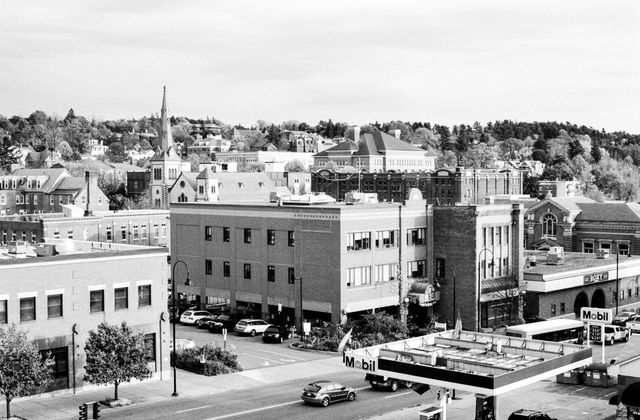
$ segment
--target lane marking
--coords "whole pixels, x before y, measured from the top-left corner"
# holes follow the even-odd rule
[[[407,392],[401,393],[396,393],[392,395],[386,396],[384,397],[385,399],[397,397],[409,394],[410,393],[412,392],[408,391]]]
[[[176,410],[175,414],[178,414],[192,411],[199,410],[211,407],[211,405],[207,405],[205,406],[197,407],[183,410],[177,411]]]
[[[272,362],[278,364],[282,364],[279,361],[261,356],[249,353],[239,353],[243,355],[257,358]]]
[[[234,413],[216,417],[210,418],[207,420],[217,420],[224,419],[232,417],[236,417],[271,409],[276,408],[297,404],[304,403],[301,399],[300,400],[292,401],[284,403],[263,407]]]
[[[217,420],[241,416],[249,414],[281,407],[297,404],[303,404],[303,402],[300,398],[299,400],[292,401],[253,409],[240,412],[233,413],[221,416],[209,418],[206,420]],[[369,388],[368,386],[358,388],[354,388],[358,391]]]
[[[281,352],[277,352],[266,350],[262,350],[262,349],[259,351],[272,354],[284,357],[288,357],[294,359],[300,360],[302,361],[306,361],[307,359],[302,358],[285,353]]]

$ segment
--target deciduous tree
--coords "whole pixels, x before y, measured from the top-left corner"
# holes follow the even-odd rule
[[[99,324],[97,330],[91,330],[85,346],[86,360],[84,381],[94,384],[113,384],[115,388],[114,399],[118,400],[118,387],[121,383],[129,382],[133,379],[143,380],[151,376],[151,372],[147,365],[146,357],[148,352],[142,333],[134,334],[124,321],[120,326],[111,326],[103,322]]]
[[[6,328],[0,328],[0,394],[5,396],[7,418],[11,418],[10,403],[14,398],[32,394],[42,387],[45,387],[53,380],[49,366],[54,361],[48,357],[44,359],[36,346],[27,340],[26,332],[18,329],[14,324]]]

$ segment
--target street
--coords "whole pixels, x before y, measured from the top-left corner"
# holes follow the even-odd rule
[[[244,370],[254,369],[264,367],[288,364],[325,358],[330,355],[311,351],[301,351],[292,349],[288,346],[297,339],[290,339],[281,344],[271,343],[263,343],[260,335],[252,336],[240,336],[230,330],[227,334],[226,347],[228,351],[238,355],[238,361]],[[198,347],[207,344],[212,344],[224,347],[223,333],[212,333],[205,329],[199,329],[194,326],[178,324],[176,328],[176,337],[192,339]]]

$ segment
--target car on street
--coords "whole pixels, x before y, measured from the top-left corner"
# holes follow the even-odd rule
[[[547,414],[539,411],[526,409],[518,409],[511,414],[508,418],[508,420],[558,420],[555,418],[551,417]]]
[[[277,325],[271,325],[267,327],[263,333],[262,340],[265,343],[269,342],[274,343],[281,343],[286,339],[290,338],[290,331],[288,327]]]
[[[208,328],[209,323],[214,321],[218,317],[216,316],[206,316],[204,317],[196,320],[195,325],[198,329],[204,329]]]
[[[180,323],[186,324],[195,325],[197,320],[206,317],[213,317],[208,311],[200,310],[186,310],[180,317]]]
[[[612,323],[612,324],[622,326],[626,326],[626,322],[633,316],[637,314],[633,311],[621,311],[613,318]]]
[[[305,403],[319,404],[325,407],[332,403],[340,401],[351,401],[355,400],[358,391],[354,388],[344,386],[337,382],[323,380],[308,384],[303,390],[301,397]]]
[[[530,314],[528,315],[524,315],[523,320],[524,318],[525,323],[533,323],[537,322],[546,321],[546,319],[539,316],[539,315],[534,314]]]
[[[413,382],[389,377],[372,374],[368,373],[365,377],[365,381],[369,383],[372,389],[384,388],[389,390],[394,393],[400,386],[409,387],[413,386]]]
[[[626,327],[630,330],[631,333],[640,333],[640,314],[632,316],[628,319],[626,323]]]
[[[176,351],[181,351],[187,349],[195,348],[196,346],[195,342],[190,339],[178,338],[175,340],[176,344]],[[170,351],[173,351],[173,340],[171,340],[170,343]]]
[[[260,319],[242,319],[235,324],[234,331],[238,334],[248,334],[254,336],[257,334],[262,334],[267,328],[270,324]]]
[[[173,306],[169,305],[168,309],[169,317],[169,322],[173,322],[177,319],[179,320],[180,317],[185,311],[190,310],[196,310],[197,308],[196,306],[188,304],[181,304],[177,305],[176,309],[174,310]]]

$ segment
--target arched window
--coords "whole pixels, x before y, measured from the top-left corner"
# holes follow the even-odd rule
[[[554,215],[550,214],[548,214],[543,217],[542,222],[543,235],[550,236],[556,236],[557,219]]]

